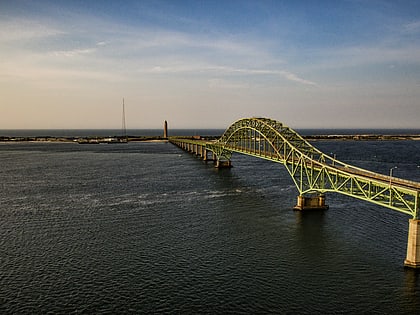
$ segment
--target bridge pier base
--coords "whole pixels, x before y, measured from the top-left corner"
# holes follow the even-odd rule
[[[214,162],[216,158],[215,159],[215,155],[214,152],[210,151],[203,147],[203,160],[207,162],[208,161],[212,161]],[[211,156],[211,157],[208,156],[210,152]]]
[[[322,195],[308,197],[301,195],[299,195],[297,201],[297,205],[292,209],[301,211],[304,210],[326,210],[330,207],[329,206],[325,204],[325,195],[321,194]]]
[[[412,268],[420,268],[420,220],[410,219],[409,222],[408,243],[407,244],[407,254],[406,258],[404,262],[404,266]]]
[[[231,161],[229,160],[221,160],[217,159],[216,162],[216,163],[215,167],[218,168],[231,168],[232,166]]]

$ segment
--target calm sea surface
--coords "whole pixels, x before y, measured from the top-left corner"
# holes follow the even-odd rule
[[[292,212],[298,193],[285,169],[279,164],[237,154],[233,156],[233,169],[219,170],[169,143],[143,143],[87,145],[68,143],[1,143],[0,152],[0,314],[7,314],[192,313],[247,313],[308,314],[343,313],[420,314],[420,273],[402,267],[405,258],[409,216],[352,198],[331,194],[327,194],[328,212]],[[395,165],[394,176],[420,181],[420,141],[342,142],[314,142],[317,147],[343,161],[386,174]]]

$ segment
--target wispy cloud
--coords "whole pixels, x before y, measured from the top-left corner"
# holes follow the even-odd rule
[[[0,40],[8,41],[11,52],[14,48],[19,52],[16,56],[23,54],[37,56],[38,63],[31,64],[33,69],[39,64],[41,74],[47,72],[49,67],[51,72],[66,73],[59,71],[63,65],[58,64],[53,60],[49,61],[48,57],[61,57],[74,60],[73,68],[83,68],[84,72],[89,71],[98,72],[93,67],[101,63],[107,65],[109,71],[121,71],[121,65],[125,66],[125,72],[131,72],[137,68],[137,73],[150,74],[176,74],[195,73],[212,77],[223,75],[260,76],[269,75],[279,76],[293,82],[306,85],[316,85],[315,83],[285,69],[278,70],[277,66],[285,63],[279,55],[274,56],[266,47],[257,41],[252,44],[233,39],[223,34],[208,36],[156,28],[152,29],[123,26],[118,24],[108,24],[111,22],[93,19],[88,30],[78,29],[77,25],[82,24],[75,18],[72,29],[43,21],[27,20],[23,23],[21,19],[10,20],[6,23],[0,22],[1,26],[12,27],[13,32],[6,32],[4,27],[0,27]],[[40,44],[36,44],[37,40],[44,40],[49,38],[55,45],[69,47],[69,49],[49,49]],[[24,42],[28,40],[35,44],[26,47],[16,46],[11,42]],[[22,64],[21,60],[14,59],[16,65]],[[71,66],[66,62],[65,67]],[[244,67],[251,64],[253,67]],[[79,57],[84,57],[82,62]],[[91,43],[87,45],[82,43]]]
[[[316,86],[318,85],[314,82],[309,80],[304,79],[293,73],[286,71],[280,71],[279,73],[284,76],[287,80],[299,83],[306,85]]]
[[[44,38],[48,38],[56,36],[65,34],[66,32],[59,28],[50,25],[42,21],[33,19],[13,18],[7,18],[3,19],[3,16],[0,22],[0,42],[21,42],[31,40],[38,40]]]
[[[85,49],[76,49],[70,50],[54,51],[50,53],[51,55],[55,56],[74,57],[78,56],[91,54],[95,52],[95,49],[93,48],[87,48]]]
[[[280,76],[289,81],[305,85],[313,86],[317,86],[317,83],[303,78],[292,72],[283,70],[259,69],[255,69],[237,68],[222,66],[202,66],[183,65],[179,66],[165,67],[160,66],[156,66],[146,72],[157,74],[163,74],[186,73],[207,73],[211,74],[228,75],[255,76],[263,76],[267,75],[276,76]]]

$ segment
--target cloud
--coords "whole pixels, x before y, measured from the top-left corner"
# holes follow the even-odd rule
[[[28,78],[38,71],[40,80],[44,77],[49,79],[53,73],[62,79],[76,75],[87,77],[92,71],[92,78],[100,79],[99,73],[105,77],[124,75],[134,77],[139,74],[174,75],[195,74],[208,77],[209,86],[214,87],[236,88],[249,86],[255,77],[270,76],[277,76],[298,84],[310,86],[318,86],[315,82],[306,79],[295,73],[283,68],[284,62],[281,56],[274,55],[265,44],[255,40],[251,46],[249,40],[243,41],[231,38],[228,34],[207,35],[174,31],[160,28],[132,27],[104,20],[83,18],[83,23],[75,16],[71,28],[43,20],[35,20],[9,19],[5,22],[0,22],[0,39],[16,43],[30,41],[31,45],[10,44],[10,51],[16,50],[17,54],[9,53],[9,71],[12,76],[18,72],[21,79],[26,75],[24,69],[31,69]],[[232,80],[227,76],[242,76],[241,83]],[[88,29],[84,29],[88,19],[90,23]],[[65,63],[59,63],[60,59],[52,59],[62,57]],[[69,49],[52,49],[63,47]],[[8,26],[9,32],[4,31]],[[70,68],[74,71],[69,73]]]
[[[51,55],[55,56],[74,57],[78,56],[91,54],[95,52],[97,50],[93,48],[87,48],[85,49],[76,49],[70,50],[64,51],[66,50],[58,51],[54,51],[50,53]]]
[[[317,85],[315,82],[304,79],[300,77],[293,73],[286,71],[280,71],[279,73],[284,76],[287,80],[299,83],[306,85],[317,86]]]
[[[289,71],[282,70],[260,69],[234,68],[235,67],[219,66],[215,65],[211,66],[197,65],[180,65],[176,66],[167,67],[161,66],[156,66],[146,72],[158,74],[190,73],[207,73],[212,74],[216,73],[220,75],[229,75],[252,76],[260,76],[271,75],[280,76],[286,79],[286,80],[305,85],[316,86],[318,85],[315,82],[302,78],[296,74]],[[220,82],[220,79],[212,79],[208,82]],[[217,86],[214,84],[209,84],[212,86]]]
[[[0,22],[0,41],[5,42],[19,42],[31,40],[38,40],[44,38],[48,38],[67,33],[60,29],[47,24],[42,21],[29,19],[17,18],[9,18],[3,19],[3,16]]]

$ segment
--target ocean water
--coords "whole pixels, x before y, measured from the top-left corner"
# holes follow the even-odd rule
[[[238,154],[233,156],[233,168],[219,170],[169,143],[140,143],[81,145],[70,143],[0,143],[0,314],[88,314],[153,313],[222,314],[229,313],[324,314],[329,313],[418,314],[420,310],[420,280],[418,271],[404,268],[409,216],[341,195],[327,194],[328,211],[302,212],[292,211],[298,193],[285,169],[279,164]],[[420,141],[319,141],[314,144],[326,153],[332,153],[345,162],[386,174],[395,165],[394,176],[420,181]]]

